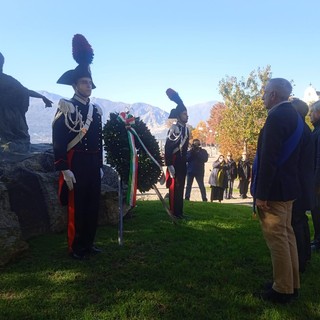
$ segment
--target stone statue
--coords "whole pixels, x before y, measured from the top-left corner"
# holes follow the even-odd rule
[[[28,110],[29,104],[29,97],[41,98],[45,104],[45,107],[52,107],[52,102],[44,96],[34,91],[27,89],[18,81],[14,78],[8,75],[3,73],[4,57],[0,52],[0,152],[7,152],[28,153],[30,148],[30,136],[28,132],[28,127],[25,114]]]

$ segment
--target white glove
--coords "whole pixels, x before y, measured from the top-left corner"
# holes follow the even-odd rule
[[[100,174],[101,180],[103,178],[104,174],[102,167],[101,169],[100,167]]]
[[[169,172],[169,174],[172,179],[175,178],[175,169],[173,165],[168,166],[167,168]]]
[[[76,183],[76,180],[74,175],[72,171],[70,170],[62,170],[62,173],[65,181],[68,187],[68,188],[70,191],[73,190],[73,183]]]

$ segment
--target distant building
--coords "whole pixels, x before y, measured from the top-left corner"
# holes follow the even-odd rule
[[[304,96],[303,100],[309,105],[314,102],[320,100],[320,91],[316,91],[316,89],[310,84],[308,88],[304,91]]]

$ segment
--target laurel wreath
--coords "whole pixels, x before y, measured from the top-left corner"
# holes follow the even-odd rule
[[[110,118],[103,127],[104,150],[106,151],[106,163],[115,169],[121,177],[123,183],[128,184],[128,180],[130,167],[130,149],[126,126],[118,119],[119,113],[111,113]],[[137,188],[141,192],[145,192],[151,189],[157,182],[162,172],[156,164],[149,157],[137,139],[135,139],[135,144],[138,156],[138,175]],[[160,149],[158,143],[144,122],[137,117],[134,124],[132,124],[132,128],[134,128],[145,146],[151,154],[160,165],[163,165],[163,160],[160,153]]]

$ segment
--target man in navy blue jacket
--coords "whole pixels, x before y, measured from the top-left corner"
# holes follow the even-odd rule
[[[204,182],[205,164],[208,160],[208,155],[207,151],[201,148],[199,139],[194,139],[191,148],[187,153],[187,183],[185,195],[185,201],[190,199],[191,190],[194,178],[195,178],[198,184],[201,194],[203,201],[207,201],[206,192]]]
[[[60,171],[59,188],[59,195],[61,204],[68,205],[68,249],[71,257],[78,260],[86,259],[91,254],[101,253],[101,250],[94,245],[94,241],[98,223],[98,216],[101,192],[101,182],[103,161],[102,148],[102,111],[100,107],[90,102],[91,90],[95,88],[89,66],[93,58],[93,50],[85,38],[81,35],[75,35],[72,42],[73,56],[79,64],[76,68],[67,71],[58,79],[57,83],[73,86],[74,96],[69,100],[63,99],[59,100],[59,106],[52,125],[52,136],[55,161],[55,170]]]
[[[165,147],[165,162],[167,166],[166,185],[169,190],[169,201],[171,213],[178,219],[182,219],[186,218],[183,212],[183,196],[185,183],[185,179],[187,171],[186,158],[189,141],[189,130],[186,125],[188,121],[188,114],[185,106],[178,93],[169,87],[166,92],[170,100],[174,101],[177,105],[175,109],[172,109],[169,115],[169,119],[175,119],[178,121],[171,126],[168,132]]]
[[[258,165],[256,181],[255,198],[263,234],[270,252],[273,266],[273,282],[265,293],[260,294],[263,300],[281,303],[287,303],[297,296],[300,285],[298,260],[298,256],[295,236],[291,223],[293,202],[297,198],[301,191],[299,179],[298,165],[300,157],[301,141],[303,130],[303,122],[301,118],[288,100],[292,90],[290,82],[281,78],[275,78],[269,80],[264,90],[263,99],[265,106],[268,111],[268,116],[259,136],[257,149]]]
[[[313,194],[315,198],[315,202],[311,212],[314,230],[314,238],[312,242],[311,241],[311,246],[312,250],[320,250],[320,101],[317,101],[310,106],[310,120],[315,129],[312,132],[312,137],[314,148],[314,158],[313,156],[314,164],[314,187]]]
[[[292,98],[291,102],[293,106],[301,116],[304,122],[304,129],[301,146],[301,155],[299,165],[299,178],[301,185],[302,192],[298,196],[293,205],[292,218],[292,227],[293,227],[296,239],[299,261],[299,271],[304,273],[307,263],[311,258],[310,233],[308,218],[306,211],[314,208],[315,199],[314,194],[314,151],[314,146],[311,134],[311,129],[305,122],[305,118],[309,111],[308,105],[303,101],[296,98]]]

